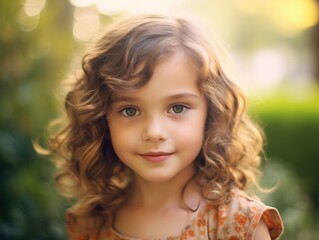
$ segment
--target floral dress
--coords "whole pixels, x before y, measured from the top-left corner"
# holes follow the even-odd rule
[[[278,239],[283,230],[283,224],[278,211],[274,208],[267,206],[256,200],[247,196],[246,194],[239,190],[233,190],[231,194],[232,200],[228,203],[220,206],[216,208],[208,205],[202,208],[192,222],[176,235],[158,239],[143,239],[130,237],[122,235],[111,227],[102,227],[88,233],[83,231],[83,227],[81,228],[76,222],[72,215],[67,215],[67,227],[69,239],[74,240],[196,240],[204,240],[208,239],[213,240],[250,240],[252,239],[259,222],[262,218],[270,233],[271,239]]]

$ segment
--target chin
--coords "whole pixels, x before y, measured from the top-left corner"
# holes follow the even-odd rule
[[[153,175],[144,176],[146,175],[142,176],[141,176],[144,180],[148,182],[159,183],[166,182],[174,178],[173,177],[173,176],[166,174],[151,174]]]

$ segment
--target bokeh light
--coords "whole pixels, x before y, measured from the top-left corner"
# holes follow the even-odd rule
[[[74,37],[80,40],[85,41],[90,41],[98,32],[100,28],[100,21],[98,13],[96,9],[97,8],[91,7],[80,8],[76,8],[74,12],[74,20],[73,33]]]
[[[163,10],[169,11],[173,7],[178,4],[185,0],[154,0],[150,1],[146,0],[119,0],[115,1],[109,0],[70,0],[71,4],[76,7],[87,7],[93,5],[95,5],[98,11],[103,14],[117,14],[123,12],[128,12],[132,13],[153,11],[151,12],[160,11],[165,11]]]
[[[40,16],[41,11],[43,10],[46,4],[46,0],[25,0],[22,8],[17,15],[17,22],[19,23],[21,31],[28,32],[33,31],[37,26],[39,22]]]
[[[85,7],[89,6],[93,4],[95,4],[96,0],[70,0],[70,3],[76,7]]]
[[[131,13],[166,12],[187,11],[202,16],[209,24],[213,32],[217,29],[223,35],[233,44],[240,41],[245,44],[240,46],[239,50],[235,50],[235,54],[239,56],[237,60],[247,70],[247,85],[252,93],[257,91],[265,94],[272,93],[284,80],[289,78],[292,84],[300,81],[294,79],[300,79],[311,78],[311,74],[305,74],[309,69],[301,69],[297,67],[304,62],[309,61],[310,55],[304,54],[301,56],[293,46],[281,43],[269,44],[266,49],[257,47],[264,45],[266,41],[271,41],[268,36],[280,36],[284,38],[297,35],[313,26],[318,22],[319,16],[318,3],[313,0],[279,0],[275,2],[263,0],[233,0],[221,3],[204,0],[199,1],[191,0],[186,1],[182,0],[119,0],[115,1],[109,0],[70,0],[70,3],[75,7],[73,27],[73,34],[76,39],[82,41],[90,41],[99,31],[102,24],[101,20],[101,16],[107,16],[112,18],[122,14]],[[269,29],[258,30],[263,26],[267,25]],[[247,21],[244,26],[236,24]],[[31,21],[29,28],[35,25]],[[251,29],[246,27],[251,22]],[[258,37],[258,32],[264,36]],[[248,36],[254,32],[254,36]],[[305,84],[310,82],[305,80]],[[293,76],[290,72],[294,72]]]
[[[46,0],[25,0],[24,5],[24,10],[26,14],[27,15],[32,17],[38,15],[42,11],[45,6],[46,2]]]
[[[28,16],[24,10],[22,8],[17,15],[17,22],[18,22],[20,26],[20,30],[25,32],[29,32],[32,31],[38,26],[40,17],[39,15],[32,16]]]
[[[270,16],[273,20],[275,25],[283,32],[289,34],[295,34],[306,29],[311,27],[317,24],[319,20],[319,8],[318,3],[313,0],[278,0],[273,6],[273,10],[270,14]]]
[[[288,73],[289,69],[287,65],[287,60],[284,53],[278,49],[263,49],[256,52],[253,56],[251,60],[251,68],[252,72],[251,73],[259,82],[261,87],[266,88],[273,88],[277,86],[280,82],[284,80]]]

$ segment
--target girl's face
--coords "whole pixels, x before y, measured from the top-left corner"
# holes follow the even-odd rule
[[[182,52],[177,52],[164,61],[157,64],[152,77],[148,83],[141,88],[133,91],[123,91],[117,92],[108,121],[113,148],[121,161],[132,170],[135,176],[149,182],[163,182],[172,180],[180,175],[192,175],[194,172],[193,162],[200,151],[202,145],[207,111],[207,107],[205,99],[198,87],[197,73]]]

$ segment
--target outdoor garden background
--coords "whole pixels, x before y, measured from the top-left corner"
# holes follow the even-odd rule
[[[250,99],[250,113],[262,126],[268,139],[265,148],[267,162],[264,166],[263,186],[279,185],[273,194],[261,196],[265,202],[278,208],[282,215],[285,225],[285,232],[282,239],[319,239],[319,53],[319,2],[314,0],[228,0],[224,1],[212,0],[87,0],[0,0],[0,215],[0,239],[62,240],[66,238],[63,222],[65,209],[70,205],[57,194],[54,183],[54,167],[50,160],[35,153],[32,143],[34,139],[45,144],[47,124],[57,116],[62,105],[62,93],[59,84],[79,63],[79,58],[82,50],[104,26],[127,12],[144,12],[157,10],[176,11],[186,11],[201,16],[216,33],[227,43],[240,69],[241,81]]]

